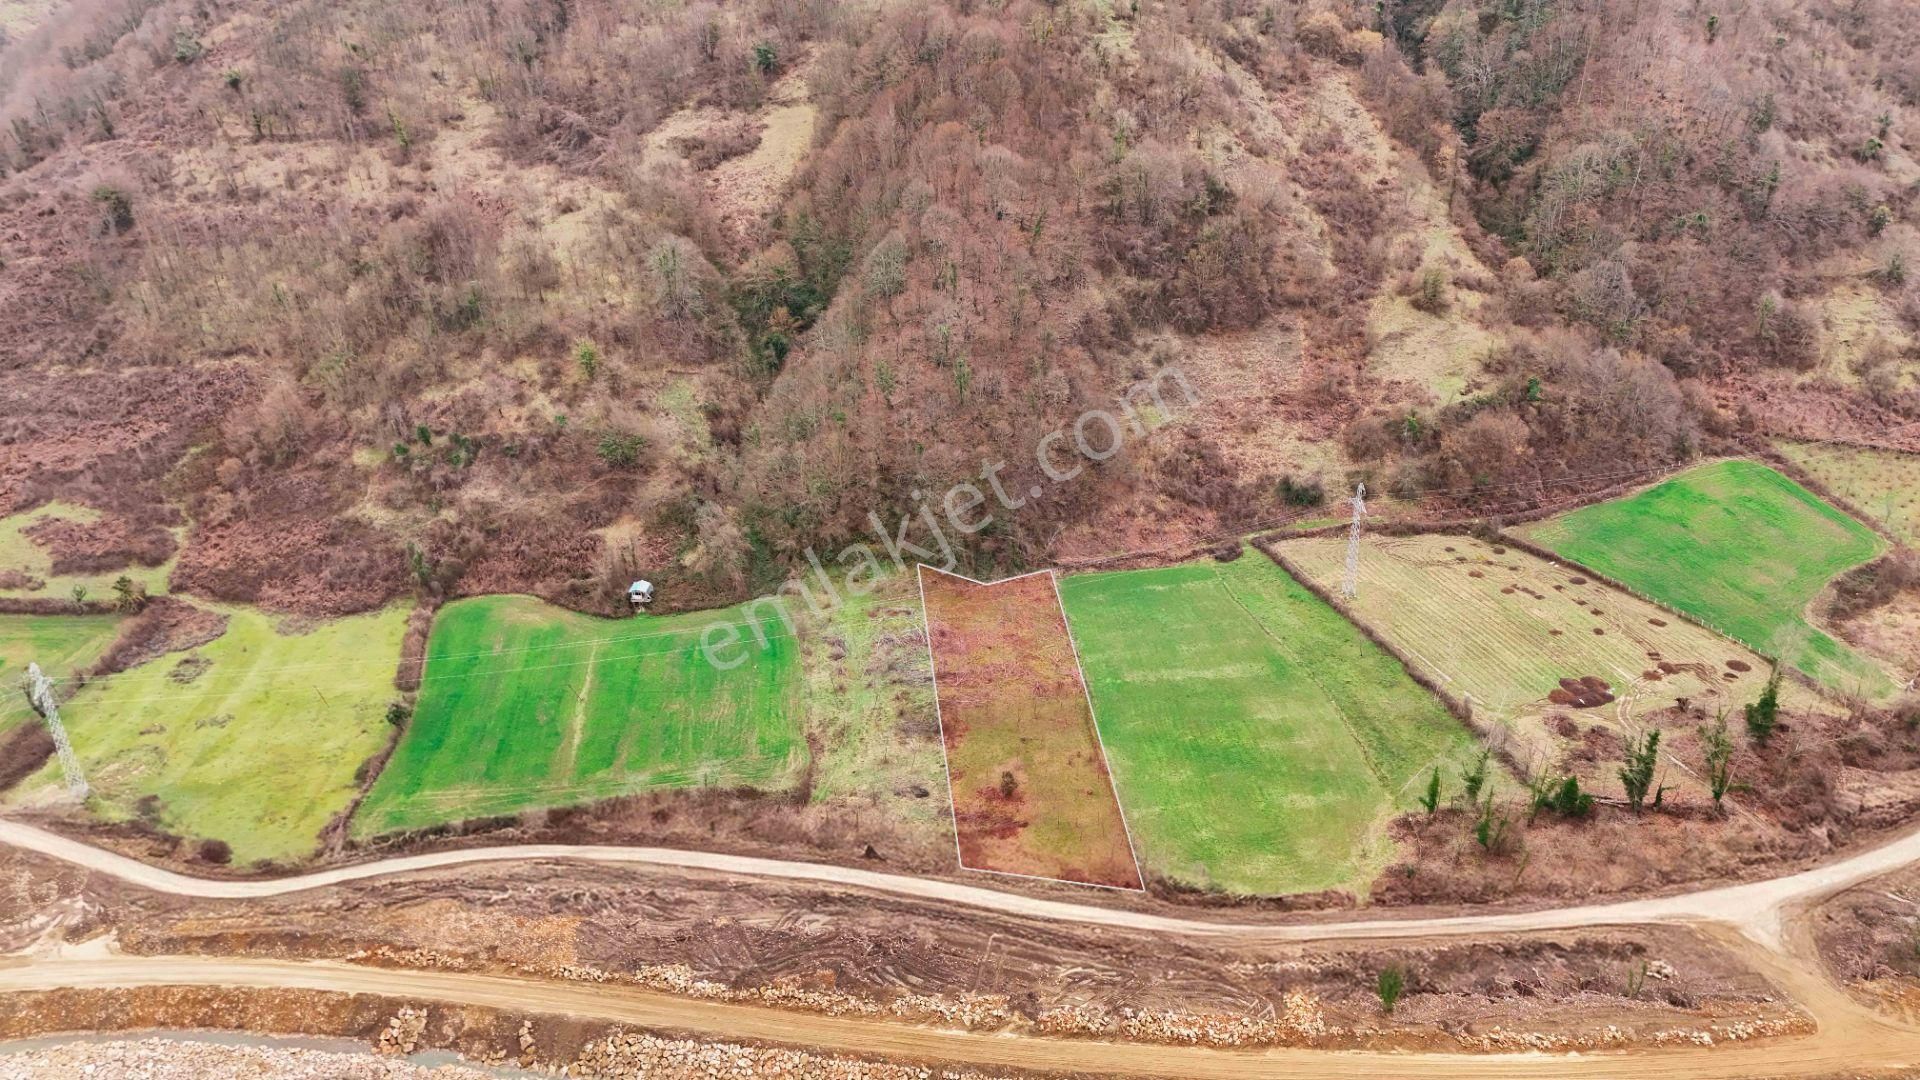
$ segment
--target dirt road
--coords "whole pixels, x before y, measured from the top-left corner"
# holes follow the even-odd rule
[[[1920,1033],[1863,1007],[1826,979],[1807,937],[1789,918],[1795,911],[1851,886],[1920,859],[1920,831],[1823,867],[1767,881],[1657,898],[1549,910],[1438,918],[1382,918],[1334,923],[1270,925],[1205,921],[1031,897],[974,886],[827,865],[649,848],[543,846],[471,849],[404,857],[270,881],[212,881],[166,871],[19,823],[0,821],[0,840],[156,891],[215,899],[269,896],[433,868],[510,859],[642,864],[809,881],[987,909],[1016,916],[1080,922],[1180,935],[1226,936],[1251,942],[1410,939],[1651,923],[1690,923],[1719,940],[1806,1008],[1819,1028],[1812,1036],[1724,1046],[1565,1054],[1491,1055],[1334,1052],[1297,1049],[1233,1051],[970,1033],[678,997],[629,987],[562,983],[439,971],[379,969],[334,963],[188,957],[64,956],[0,959],[0,992],[75,987],[194,985],[305,988],[548,1012],[705,1036],[755,1040],[892,1058],[1045,1070],[1224,1078],[1356,1076],[1435,1077],[1760,1077],[1872,1072],[1920,1066]]]
[[[833,865],[670,849],[611,846],[537,845],[475,848],[404,856],[284,878],[240,881],[197,878],[165,870],[18,822],[0,821],[0,843],[42,854],[155,891],[198,898],[239,899],[276,896],[362,880],[474,863],[556,861],[646,865],[822,883],[932,901],[965,905],[1010,915],[1181,935],[1224,936],[1263,942],[1385,939],[1489,934],[1650,923],[1726,923],[1769,948],[1781,948],[1782,910],[1822,898],[1920,859],[1920,830],[1828,865],[1780,878],[1663,897],[1545,910],[1434,918],[1409,918],[1390,913],[1359,921],[1274,924],[1225,922],[1156,914],[1036,897],[965,884]]]
[[[716,1003],[629,988],[547,982],[448,972],[365,968],[338,964],[169,957],[117,958],[43,961],[0,970],[0,991],[146,985],[206,985],[327,990],[594,1018],[652,1029],[777,1043],[891,1059],[1136,1076],[1158,1075],[1203,1078],[1370,1076],[1449,1078],[1555,1077],[1718,1078],[1854,1073],[1901,1067],[1920,1059],[1920,1036],[1851,1011],[1841,1017],[1823,1018],[1820,1032],[1804,1039],[1654,1052],[1486,1055],[1328,1052],[1308,1050],[1231,1051],[954,1032],[895,1023]]]

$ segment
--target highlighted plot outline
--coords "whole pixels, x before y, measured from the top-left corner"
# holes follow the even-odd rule
[[[1143,878],[1110,770],[1054,574],[1048,569],[988,584],[921,564],[918,575],[960,865],[964,869],[1120,889],[1141,891]]]

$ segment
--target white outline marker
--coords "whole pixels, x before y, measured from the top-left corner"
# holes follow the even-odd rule
[[[953,822],[957,865],[963,870],[1021,879],[1044,881],[1124,892],[1146,893],[1145,876],[1140,866],[1123,803],[1118,793],[1077,649],[1058,584],[1058,576],[1052,568],[1029,572],[989,583],[918,562],[916,579],[920,594],[930,667],[933,675],[937,721],[940,727],[943,764],[947,772],[950,815]],[[958,834],[957,807],[938,688],[937,662],[934,656],[930,617],[925,600],[924,575],[927,571],[963,581],[977,587],[988,588],[1043,574],[1048,575],[1054,591],[1061,622],[1073,656],[1076,677],[1081,686],[1114,805],[1121,821],[1139,885],[1128,887],[970,866],[965,863]]]

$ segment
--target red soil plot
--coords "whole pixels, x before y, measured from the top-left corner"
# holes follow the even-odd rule
[[[1141,878],[1106,762],[1052,574],[1043,572],[986,585],[922,566],[920,576],[961,861],[964,868],[1131,889],[1141,888]]]

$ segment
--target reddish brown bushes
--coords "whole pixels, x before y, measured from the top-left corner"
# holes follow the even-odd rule
[[[28,528],[23,534],[50,553],[52,573],[57,575],[90,574],[120,569],[134,565],[153,567],[164,563],[173,553],[176,544],[170,531],[157,523],[135,521],[114,515],[107,515],[94,522],[86,523],[60,518],[48,518]]]
[[[139,613],[122,624],[112,645],[85,673],[89,678],[123,671],[167,653],[188,650],[216,639],[226,631],[228,616],[201,609],[173,597],[159,597],[150,601]]]

